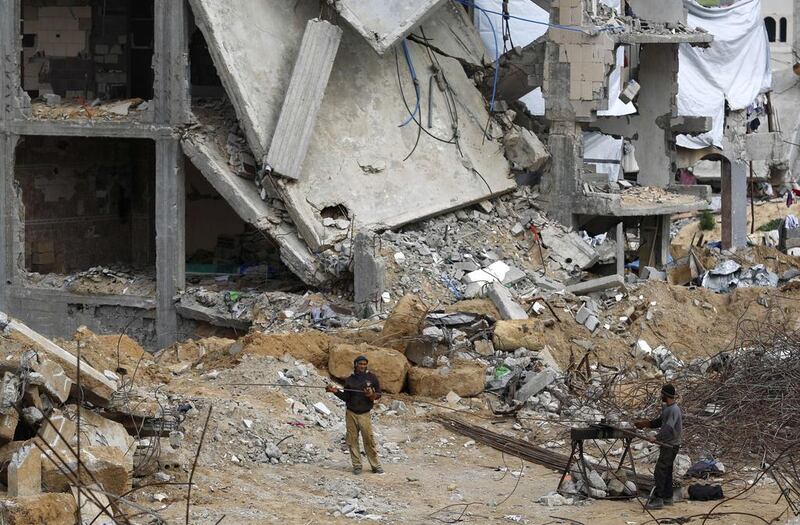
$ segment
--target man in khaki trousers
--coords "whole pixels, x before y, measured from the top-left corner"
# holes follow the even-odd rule
[[[354,361],[354,372],[346,379],[343,391],[330,384],[326,390],[346,402],[346,441],[349,448],[354,475],[362,474],[362,464],[358,439],[360,432],[367,457],[373,472],[379,474],[384,473],[378,457],[371,424],[371,411],[376,400],[380,399],[381,393],[378,378],[368,370],[368,360],[366,356],[360,355]]]

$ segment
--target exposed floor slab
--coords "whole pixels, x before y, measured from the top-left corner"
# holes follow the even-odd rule
[[[378,53],[382,55],[417,26],[431,13],[447,0],[408,0],[401,2],[388,2],[384,0],[339,0],[336,4],[340,14],[374,49]]]

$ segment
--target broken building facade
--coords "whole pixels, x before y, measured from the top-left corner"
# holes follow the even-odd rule
[[[380,304],[383,264],[373,232],[393,229],[507,193],[517,187],[514,173],[541,171],[548,154],[537,137],[501,108],[541,85],[545,95],[552,165],[543,171],[540,197],[552,215],[566,225],[624,240],[626,229],[638,228],[640,266],[661,266],[668,260],[670,214],[705,208],[708,188],[673,184],[676,159],[675,134],[706,131],[707,117],[678,117],[675,100],[679,44],[708,45],[711,35],[686,26],[682,2],[673,2],[662,12],[646,1],[629,1],[634,16],[615,15],[607,6],[582,0],[543,1],[555,26],[521,53],[511,52],[500,60],[500,74],[487,109],[487,86],[494,90],[492,62],[466,7],[456,1],[422,0],[407,3],[303,2],[295,6],[281,0],[189,1],[1,0],[0,5],[0,136],[1,262],[0,309],[29,318],[34,328],[49,336],[67,335],[83,323],[96,330],[122,330],[132,317],[150,334],[152,346],[166,346],[211,314],[199,304],[183,302],[184,292],[196,286],[195,275],[213,276],[250,265],[267,277],[281,271],[308,287],[323,287],[357,272],[356,305]],[[590,129],[625,138],[635,147],[640,168],[635,189],[590,172],[583,151],[583,132]],[[638,81],[637,114],[619,117],[599,115],[615,96],[607,78],[618,63],[617,49],[625,47],[630,62],[621,79]],[[115,288],[50,286],[55,281],[71,283],[75,272],[88,272],[91,282],[102,267],[120,264],[150,276],[150,288],[130,278]],[[725,149],[732,158],[725,208],[727,245],[737,245],[744,195],[740,159]],[[626,242],[617,242],[617,272],[622,274]]]
[[[310,287],[324,286],[350,272],[353,233],[393,228],[510,191],[515,186],[501,141],[484,138],[503,135],[465,69],[485,68],[483,47],[463,6],[439,0],[387,7],[377,14],[355,2],[338,13],[324,2],[307,2],[296,8],[278,0],[262,2],[171,1],[3,0],[0,4],[1,33],[0,197],[3,212],[0,224],[2,309],[32,319],[33,326],[49,336],[66,335],[83,323],[95,329],[121,329],[134,317],[160,348],[178,339],[188,318],[203,319],[205,314],[180,305],[181,293],[188,288],[187,275],[213,265],[212,272],[255,262],[290,273]],[[118,264],[150,277],[151,287],[123,284],[110,289],[71,290],[75,272],[89,273],[89,280],[117,275],[103,268]],[[441,54],[434,56],[425,45],[400,41],[422,22],[426,37],[435,39]],[[241,236],[256,238],[253,261],[226,255],[246,251]],[[426,138],[419,140],[424,112]]]

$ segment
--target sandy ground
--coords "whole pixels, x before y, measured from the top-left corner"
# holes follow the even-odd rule
[[[381,514],[381,522],[403,524],[452,523],[461,516],[461,523],[578,523],[598,525],[652,523],[652,519],[636,501],[595,501],[577,506],[547,507],[536,503],[539,497],[553,491],[560,475],[543,467],[525,463],[481,445],[463,446],[469,439],[451,434],[435,423],[411,417],[398,423],[383,421],[379,424],[388,437],[399,440],[410,439],[407,449],[408,461],[386,465],[387,474],[380,476],[367,473],[355,477],[350,473],[349,458],[342,450],[331,460],[317,464],[212,468],[209,464],[216,460],[207,453],[202,455],[195,479],[196,485],[191,509],[192,523],[214,523],[224,515],[223,523],[253,524],[262,523],[282,523],[303,525],[353,523],[353,519],[332,517],[329,509],[319,505],[320,500],[331,499],[320,483],[329,480],[352,480],[370,498],[386,499],[393,510]],[[774,504],[777,494],[775,487],[758,487],[743,498],[717,507],[717,512],[747,512],[769,519],[774,518],[782,509]],[[717,503],[678,502],[672,509],[652,512],[658,519],[683,517],[706,513]],[[179,491],[174,491],[176,499],[162,514],[172,522],[182,516],[185,506]],[[740,525],[762,523],[758,518],[726,515],[713,518],[708,522]],[[499,471],[506,465],[515,473],[522,471],[521,477]],[[448,445],[440,446],[440,439],[449,439]],[[462,516],[465,503],[473,503]]]
[[[785,204],[785,200],[778,202],[768,202],[756,203],[755,210],[755,218],[756,230],[761,226],[775,219],[781,219],[785,217],[789,214],[794,214],[800,217],[800,202],[796,202],[791,208],[787,208]],[[694,237],[699,238],[699,220],[691,223],[682,228],[678,234],[672,240],[672,244],[680,246],[688,246]],[[722,220],[720,215],[715,215],[715,226],[713,230],[702,232],[706,241],[710,241],[721,240],[721,224]],[[748,204],[747,213],[747,231],[749,234],[752,221],[751,211]]]

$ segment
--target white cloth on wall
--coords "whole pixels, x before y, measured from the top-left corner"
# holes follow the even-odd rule
[[[687,44],[680,44],[677,106],[680,115],[695,116],[709,116],[713,118],[713,129],[709,132],[698,136],[681,135],[677,137],[677,145],[691,149],[701,149],[711,145],[722,147],[725,101],[734,110],[743,109],[752,104],[758,95],[769,90],[772,82],[769,45],[761,11],[761,0],[739,0],[728,7],[704,8],[694,0],[684,0],[688,13],[688,26],[704,28],[715,37],[709,48],[693,47]]]
[[[615,181],[619,179],[621,175],[621,167],[623,139],[619,139],[597,132],[583,132],[584,154],[584,159],[605,160],[615,161],[612,163],[591,163],[595,168],[598,173],[604,173],[608,175],[609,181]]]

